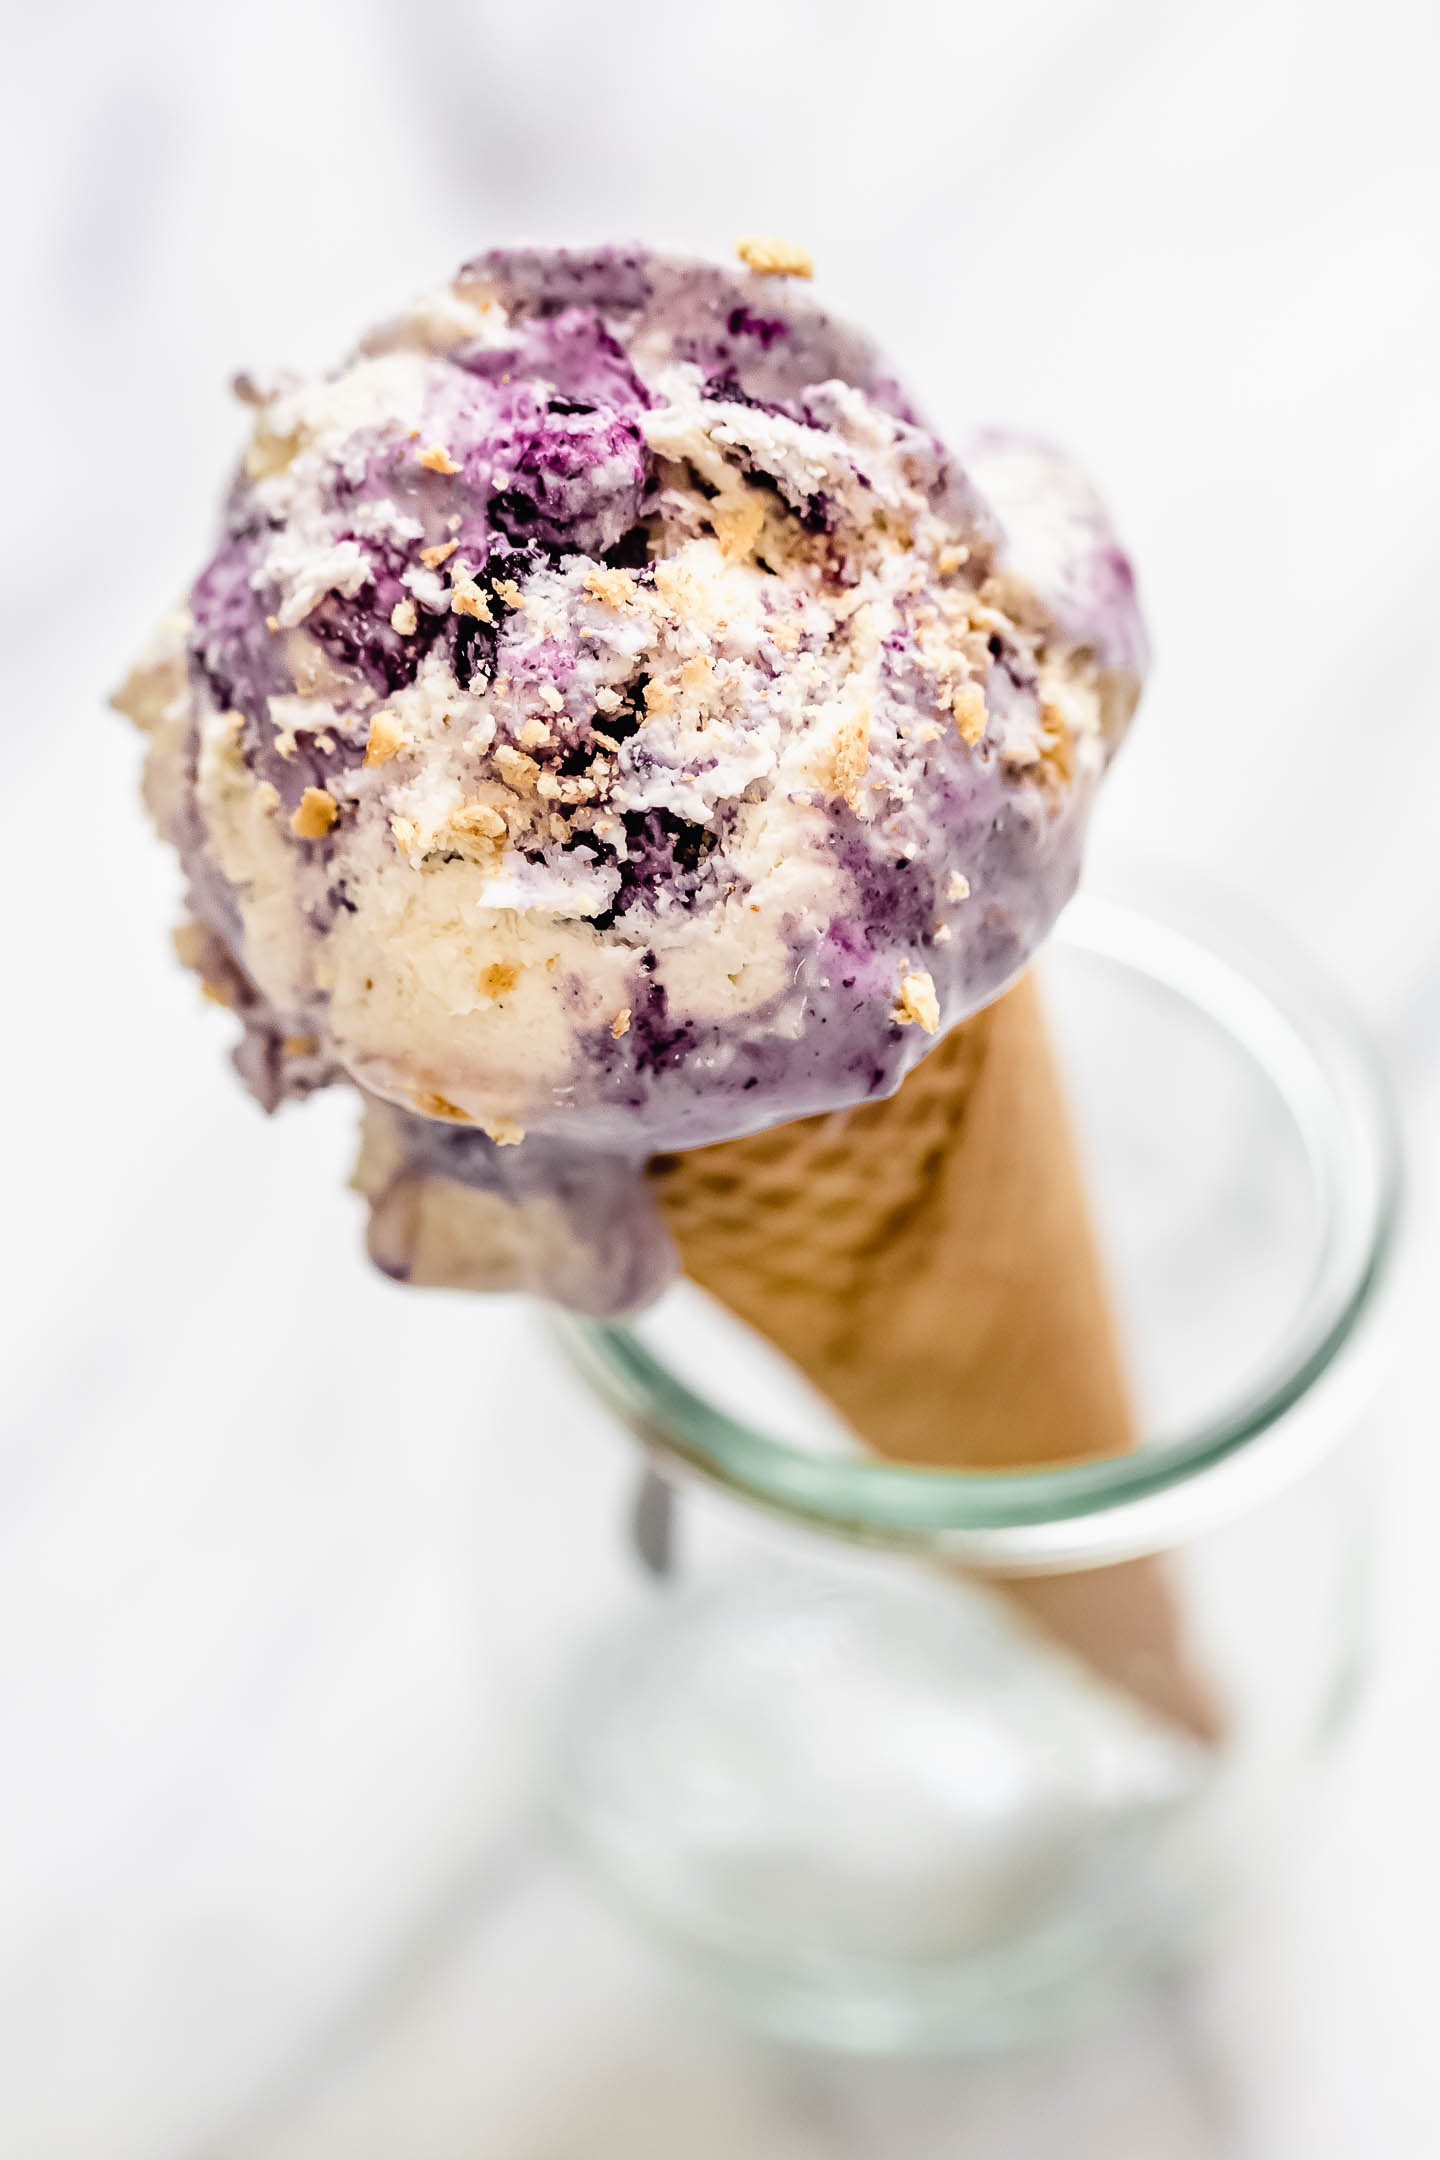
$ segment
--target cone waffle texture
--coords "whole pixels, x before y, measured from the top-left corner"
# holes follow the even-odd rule
[[[1119,1452],[1134,1443],[1130,1412],[1067,1123],[1033,985],[1025,979],[996,1004],[944,1038],[892,1098],[664,1159],[656,1167],[657,1192],[689,1275],[789,1353],[875,1447],[906,1460],[981,1467],[1028,1466]]]
[[[1128,1397],[1064,1105],[1034,985],[1027,977],[988,1009],[950,1033],[889,1099],[655,1161],[655,1188],[688,1275],[788,1355],[876,1451],[909,1462],[970,1468],[1030,1468],[1122,1453],[1136,1440]],[[1142,1560],[1076,1575],[1010,1584],[1010,1591],[1050,1633],[1165,1716],[1207,1739],[1216,1729],[1212,1705],[1183,1658],[1173,1603],[1158,1563]]]

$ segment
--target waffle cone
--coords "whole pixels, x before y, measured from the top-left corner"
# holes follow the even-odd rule
[[[949,1033],[889,1099],[656,1160],[651,1175],[688,1275],[785,1353],[877,1452],[912,1463],[996,1470],[1073,1462],[1128,1451],[1137,1437],[1064,1104],[1034,985],[1027,977],[984,1012]],[[1011,1581],[1005,1588],[1046,1631],[1149,1707],[1205,1740],[1216,1734],[1215,1708],[1184,1655],[1177,1613],[1161,1563],[1142,1559],[1079,1574]]]

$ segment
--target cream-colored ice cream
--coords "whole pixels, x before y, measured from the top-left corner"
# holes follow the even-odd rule
[[[372,1106],[364,1182],[378,1208],[377,1257],[406,1274],[406,1219],[392,1199],[407,1166],[431,1164],[472,1193],[477,1279],[528,1282],[593,1310],[624,1308],[659,1286],[670,1256],[639,1175],[646,1158],[891,1092],[938,1034],[991,999],[1023,967],[1071,890],[1092,790],[1132,711],[1144,655],[1129,573],[1088,486],[1053,453],[1010,437],[979,436],[961,465],[917,420],[872,350],[771,269],[740,273],[609,250],[487,255],[364,343],[332,376],[241,387],[255,418],[218,551],[120,701],[152,734],[148,795],[191,880],[186,954],[246,1024],[241,1070],[267,1104],[344,1077]]]

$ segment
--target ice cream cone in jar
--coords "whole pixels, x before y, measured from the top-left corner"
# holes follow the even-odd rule
[[[1124,1451],[1135,1437],[1061,1099],[1026,969],[1075,885],[1089,808],[1136,704],[1146,653],[1131,575],[1095,493],[1062,455],[1017,435],[978,434],[955,454],[920,420],[880,354],[809,299],[804,251],[752,238],[736,271],[626,249],[493,251],[368,335],[332,374],[237,381],[251,429],[213,556],[117,701],[149,735],[147,797],[188,876],[182,955],[241,1022],[240,1072],[268,1109],[331,1083],[354,1086],[365,1107],[358,1185],[371,1206],[370,1253],[397,1282],[530,1290],[578,1312],[627,1313],[653,1299],[680,1267],[797,1362],[873,1450],[909,1462],[1009,1469]],[[1159,1572],[1138,1562],[1076,1585],[1014,1589],[1034,1620],[1132,1698],[1201,1736],[1214,1725]]]

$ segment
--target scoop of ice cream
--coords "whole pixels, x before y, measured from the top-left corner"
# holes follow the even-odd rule
[[[1073,887],[1092,792],[1138,695],[1144,648],[1129,570],[1089,486],[1055,453],[1011,436],[978,436],[962,465],[921,423],[872,347],[820,311],[791,279],[662,259],[639,250],[492,252],[364,342],[333,374],[237,385],[255,420],[215,555],[120,702],[152,731],[149,798],[189,873],[187,956],[245,1023],[240,1068],[266,1105],[343,1077],[363,1091],[372,1112],[360,1180],[377,1208],[371,1250],[396,1275],[425,1275],[438,1243],[452,1279],[528,1283],[595,1311],[632,1305],[664,1281],[669,1254],[643,1194],[644,1159],[893,1091],[937,1034],[994,997],[1027,962]],[[440,1186],[472,1197],[440,1222],[432,1202]]]

